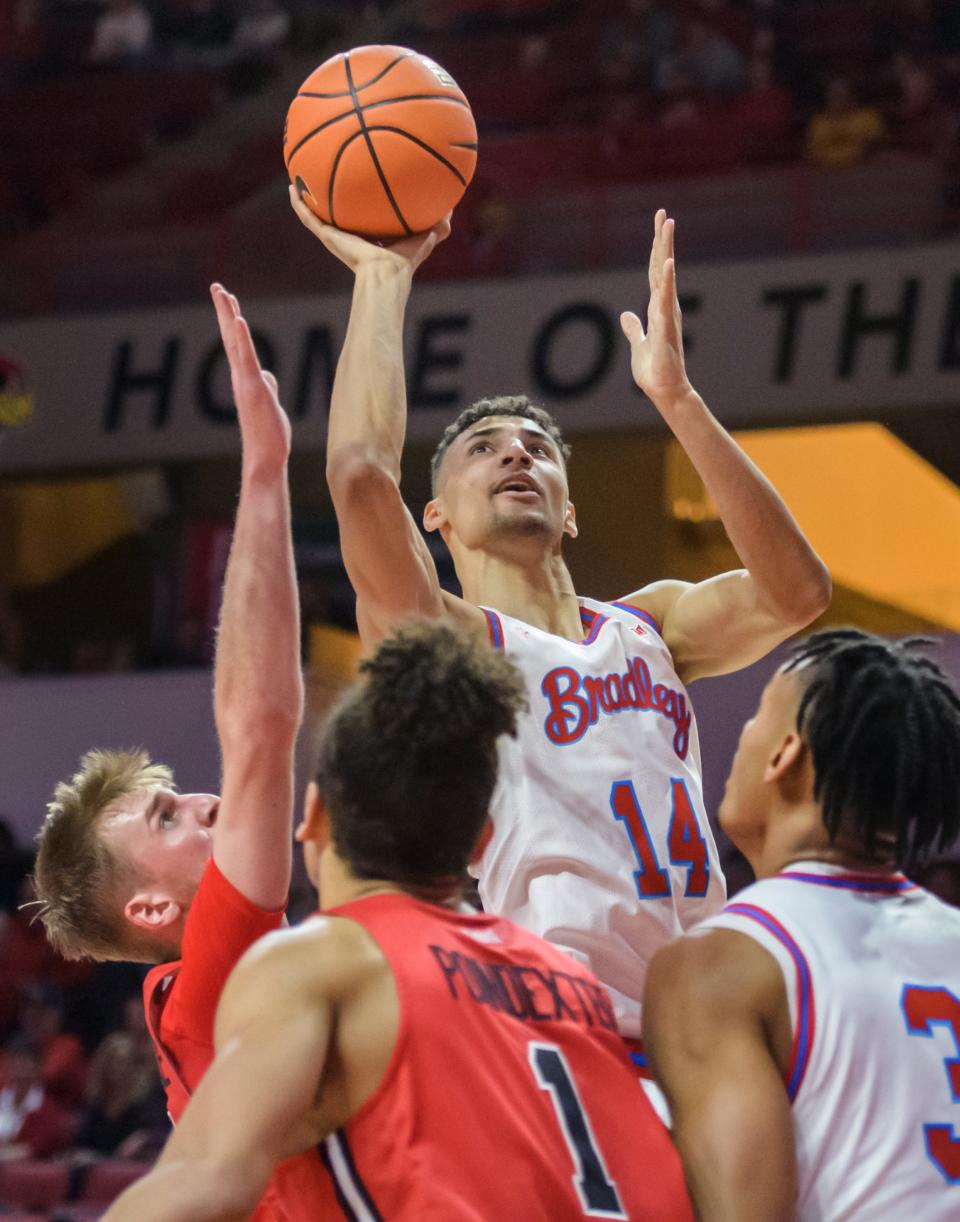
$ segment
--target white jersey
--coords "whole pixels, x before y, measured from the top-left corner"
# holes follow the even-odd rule
[[[805,1222],[958,1222],[960,1210],[960,913],[900,875],[865,875],[818,863],[801,863],[741,891],[722,913],[695,931],[718,927],[737,930],[755,939],[777,959],[784,975],[794,1037],[787,1089],[792,1102],[798,1161],[798,1218]]]
[[[641,1035],[641,1003],[646,967],[654,951],[724,905],[725,887],[713,837],[703,809],[699,746],[692,707],[654,620],[630,606],[580,600],[585,639],[574,643],[485,608],[493,645],[504,650],[525,677],[531,710],[520,719],[517,738],[502,740],[498,783],[492,807],[493,834],[477,870],[484,907],[532,930],[587,964],[610,990],[622,1035],[635,1038]]]

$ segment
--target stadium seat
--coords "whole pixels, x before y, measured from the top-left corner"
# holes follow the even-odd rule
[[[89,1204],[108,1205],[133,1182],[146,1174],[152,1164],[138,1161],[106,1159],[92,1166],[86,1179],[81,1196],[82,1201]]]
[[[18,1208],[33,1209],[46,1209],[62,1202],[67,1198],[69,1187],[69,1169],[65,1163],[27,1159],[0,1166],[0,1200]]]

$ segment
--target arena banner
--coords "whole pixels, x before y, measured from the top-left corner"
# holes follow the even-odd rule
[[[682,266],[680,280],[690,374],[720,418],[730,426],[775,424],[798,420],[883,419],[884,412],[960,403],[960,242],[897,250]],[[0,419],[0,471],[10,473],[127,465],[236,453],[239,439],[212,306],[198,306],[30,321],[0,326],[0,389],[15,407]],[[647,295],[645,268],[630,271],[416,287],[408,310],[407,359],[411,438],[433,439],[460,408],[483,394],[527,392],[554,411],[568,432],[657,425],[656,412],[631,385],[628,348],[617,322],[622,308],[643,309]],[[321,446],[336,358],[343,339],[349,301],[340,296],[243,302],[265,364],[277,373],[299,448]]]

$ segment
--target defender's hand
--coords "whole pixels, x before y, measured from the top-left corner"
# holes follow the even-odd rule
[[[241,313],[237,299],[218,284],[212,284],[211,293],[230,369],[232,389],[241,431],[244,470],[275,473],[284,468],[290,452],[291,436],[290,422],[279,402],[277,382],[273,374],[261,368],[254,346],[249,327]]]
[[[661,209],[655,215],[655,232],[649,262],[650,297],[646,333],[638,316],[631,311],[624,312],[620,319],[622,329],[631,346],[631,368],[635,382],[659,409],[668,410],[672,403],[692,390],[685,368],[682,338],[682,318],[677,294],[674,252],[674,221]]]
[[[292,208],[304,226],[320,239],[324,246],[352,271],[357,272],[362,265],[373,262],[386,261],[413,272],[450,233],[450,213],[429,231],[383,246],[323,223],[300,198],[292,184],[289,191]]]

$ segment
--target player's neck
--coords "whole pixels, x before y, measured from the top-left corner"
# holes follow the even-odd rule
[[[457,571],[466,601],[479,605],[488,606],[540,629],[571,640],[581,640],[583,635],[579,606],[571,575],[560,552],[546,554],[536,562],[514,559],[484,552],[472,552],[458,558]]]
[[[434,885],[411,886],[386,879],[359,879],[351,871],[348,865],[333,852],[324,857],[321,867],[319,883],[319,895],[322,908],[326,910],[339,907],[358,900],[379,895],[402,895],[442,907],[457,909],[461,901],[460,878],[438,880]]]
[[[788,817],[771,819],[763,843],[747,855],[758,879],[776,875],[788,867],[806,862],[832,865],[855,872],[893,873],[896,868],[891,848],[881,843],[870,853],[853,838],[841,833],[832,840],[824,827],[819,805],[812,802],[792,811]]]

